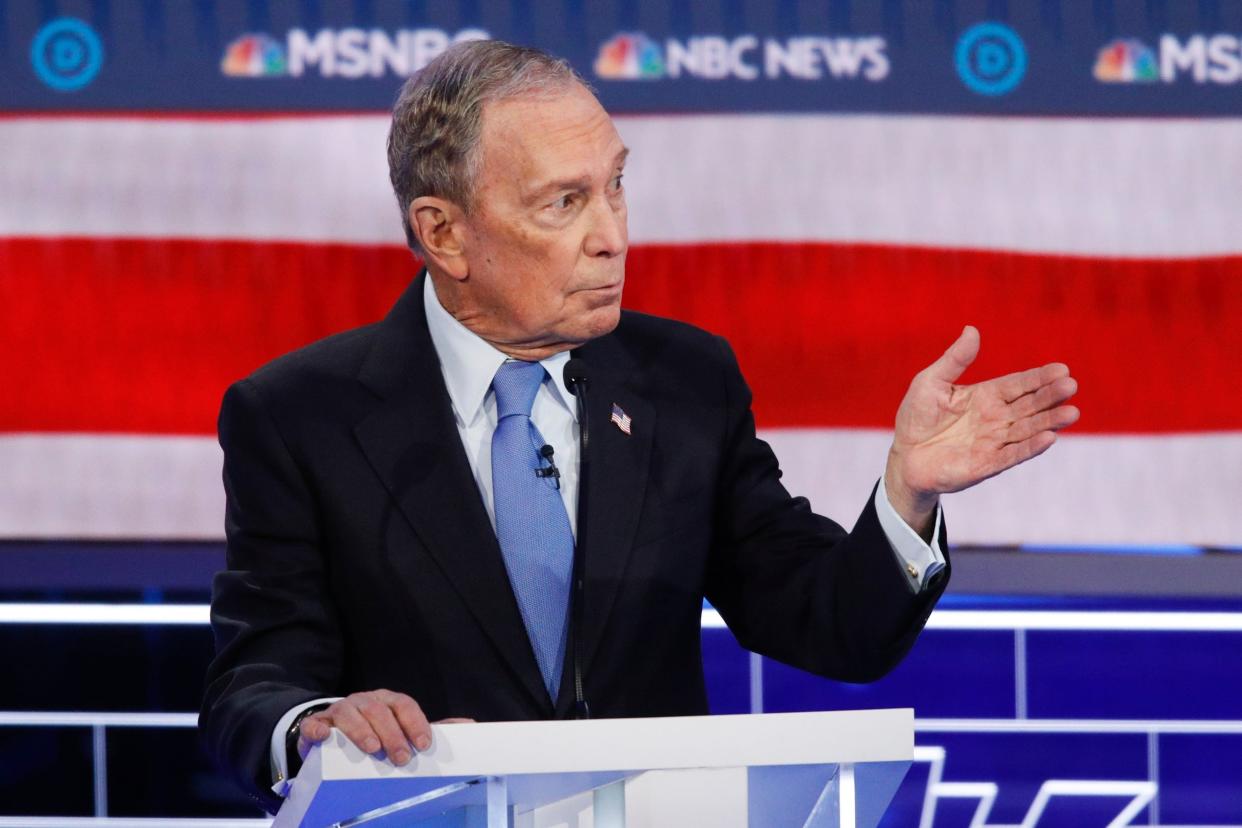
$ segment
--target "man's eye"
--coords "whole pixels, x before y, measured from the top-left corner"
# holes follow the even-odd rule
[[[615,192],[622,189],[622,183],[623,175],[619,173],[610,183],[610,189]]]
[[[555,210],[567,210],[571,204],[573,198],[573,194],[566,194],[555,201],[549,206]]]

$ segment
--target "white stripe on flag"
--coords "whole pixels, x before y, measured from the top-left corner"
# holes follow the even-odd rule
[[[1242,512],[1236,508],[1237,493],[1242,491],[1242,433],[1193,436],[1064,436],[1048,454],[966,492],[945,497],[946,517],[954,544],[1165,544],[1242,545]],[[224,532],[220,449],[213,438],[82,435],[0,435],[0,467],[6,470],[0,489],[0,538],[220,538]],[[883,431],[838,429],[781,429],[763,433],[781,459],[788,489],[808,496],[815,510],[851,526],[882,470],[891,435]]]
[[[1007,545],[1016,544],[1205,545],[1242,546],[1242,511],[1237,508],[1238,493],[1242,491],[1242,432],[1195,435],[1062,435],[1048,453],[968,490],[942,498],[952,543]],[[882,474],[892,432],[876,430],[822,429],[780,429],[764,433],[780,460],[788,489],[808,496],[815,509],[849,525],[862,507],[871,487]]]
[[[5,469],[0,488],[0,538],[162,539],[210,539],[223,537],[224,503],[221,450],[214,438],[83,434],[0,434],[0,468]]]
[[[626,177],[632,242],[783,241],[855,242],[1108,256],[1175,257],[1232,254],[1242,250],[1242,206],[1236,194],[1242,176],[1242,120],[1068,119],[807,115],[703,115],[617,118],[618,127],[633,152]],[[384,148],[387,117],[369,115],[251,119],[13,118],[0,121],[0,235],[273,239],[402,244],[400,224],[388,181]]]

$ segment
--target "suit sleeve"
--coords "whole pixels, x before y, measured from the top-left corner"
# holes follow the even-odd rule
[[[253,382],[244,380],[230,388],[223,401],[218,426],[223,451],[226,504],[227,569],[214,579],[211,617],[217,653],[209,668],[199,726],[211,752],[264,807],[274,810],[280,802],[271,792],[269,749],[272,729],[286,711],[307,700],[334,695],[342,671],[342,647],[339,623],[330,596],[328,567],[322,551],[313,493]]]
[[[893,668],[910,649],[947,583],[948,566],[924,589],[914,594],[875,513],[874,490],[851,532],[812,511],[806,498],[792,497],[780,482],[781,472],[771,448],[756,436],[750,394],[730,347],[720,338],[727,413],[716,511],[715,544],[707,576],[707,596],[742,645],[754,651],[828,678],[856,682],[875,681]],[[938,540],[945,553],[945,532]]]

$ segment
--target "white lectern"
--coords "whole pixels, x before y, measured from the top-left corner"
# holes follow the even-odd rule
[[[274,823],[277,828],[297,825],[434,826],[438,828],[490,828],[698,826],[765,828],[788,826],[874,827],[893,796],[913,757],[913,710],[897,709],[869,711],[433,725],[433,746],[401,768],[362,752],[338,732],[308,757]]]

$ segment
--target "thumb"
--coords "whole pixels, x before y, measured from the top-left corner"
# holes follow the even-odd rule
[[[308,717],[299,727],[299,737],[297,741],[297,753],[304,762],[312,747],[326,740],[330,732],[330,724],[326,720],[312,717]]]
[[[328,737],[330,733],[330,721],[312,716],[304,720],[300,727],[300,737],[312,743],[319,743],[325,741]]]
[[[974,326],[966,325],[957,340],[927,369],[927,373],[934,379],[950,383],[955,382],[976,358],[980,348],[980,333]]]

